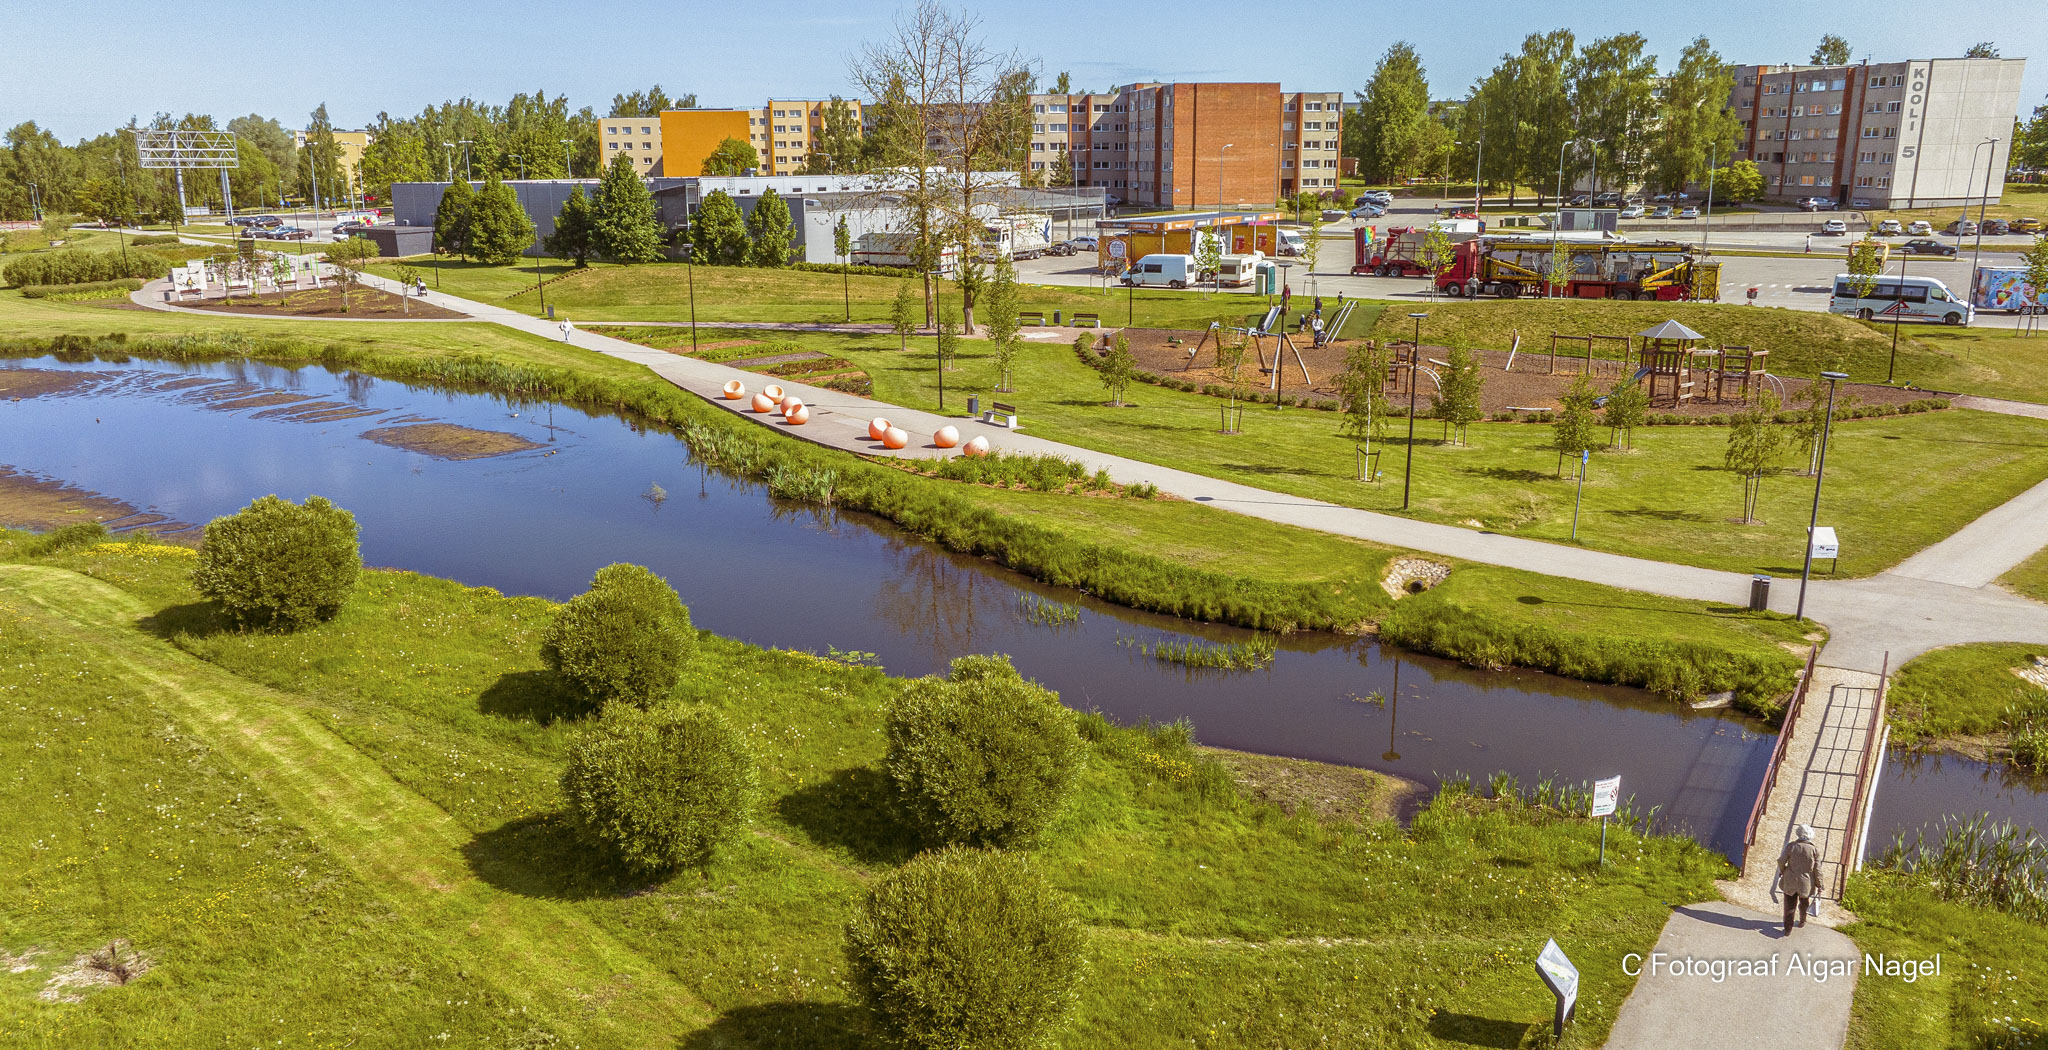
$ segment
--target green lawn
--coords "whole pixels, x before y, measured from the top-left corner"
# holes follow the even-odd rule
[[[1003,399],[1019,404],[1028,433],[1257,486],[1374,510],[1400,510],[1406,430],[1394,430],[1381,466],[1386,480],[1369,486],[1355,481],[1352,443],[1339,435],[1337,414],[1303,409],[1246,408],[1242,435],[1217,434],[1218,399],[1144,384],[1132,387],[1126,408],[1110,409],[1100,377],[1063,344],[1031,344],[1013,369],[1014,391]],[[2048,422],[1986,413],[1951,411],[1837,424],[1822,515],[1844,537],[1843,575],[1865,575],[1890,566],[2048,476]],[[1788,473],[1765,480],[1760,512],[1765,524],[1738,525],[1740,480],[1721,466],[1728,430],[1720,427],[1657,427],[1637,430],[1634,452],[1596,455],[1585,486],[1579,542],[1597,549],[1734,571],[1796,572],[1812,480]],[[1437,445],[1438,424],[1418,421],[1412,513],[1420,517],[1538,539],[1566,541],[1570,531],[1575,486],[1559,478],[1548,426],[1513,423],[1475,424],[1465,448]],[[936,408],[934,358],[928,346],[897,352],[892,341],[788,333],[788,340],[852,359],[872,375],[877,399],[922,408]],[[967,393],[990,391],[994,377],[984,344],[966,341],[947,383],[949,410],[960,411]]]
[[[2048,330],[2030,336],[2013,330],[1976,327],[1959,329],[1939,327],[1902,327],[1900,380],[1928,389],[1959,392],[2038,403],[2048,403]],[[1924,352],[1912,356],[1910,366],[1903,348],[1907,340],[1914,340]],[[1872,325],[1888,336],[1888,326]]]
[[[714,706],[747,730],[765,789],[749,835],[705,872],[649,887],[624,879],[565,833],[555,784],[565,744],[582,719],[564,706],[534,652],[552,606],[402,573],[370,572],[336,621],[296,635],[221,634],[183,581],[188,559],[128,548],[0,571],[0,693],[34,700],[0,705],[0,736],[17,756],[0,843],[16,861],[0,894],[0,951],[42,953],[6,981],[0,1024],[12,1045],[211,1045],[260,1037],[289,1044],[432,1043],[443,1030],[474,1046],[864,1046],[840,981],[842,928],[867,883],[914,852],[880,795],[881,709],[901,683],[880,673],[706,636],[672,703]],[[1593,960],[1648,950],[1673,902],[1707,897],[1726,862],[1689,842],[1611,829],[1607,868],[1595,871],[1598,826],[1537,807],[1447,792],[1406,830],[1360,815],[1284,817],[1272,804],[1196,792],[1182,767],[1208,760],[1166,735],[1096,731],[1078,795],[1036,856],[1037,867],[1081,906],[1091,971],[1061,1046],[1390,1046],[1531,1045],[1552,1007],[1528,965],[1546,936]],[[59,1011],[31,999],[57,966],[111,936],[127,936],[156,963],[152,973]],[[1570,1047],[1598,1046],[1630,984],[1615,967],[1589,967]]]
[[[2048,547],[2044,549],[2016,567],[2002,577],[1999,582],[2013,591],[2040,601],[2048,602]]]
[[[1941,957],[1942,974],[1909,982],[1894,978],[1858,976],[1847,1045],[1852,1050],[1891,1050],[1908,1046],[1928,1050],[2016,1050],[2044,1045],[2048,1035],[2048,930],[2023,918],[1945,900],[1916,876],[1874,869],[1852,877],[1846,904],[1861,920],[1845,929],[1863,952],[1913,960]]]
[[[1924,738],[1961,737],[1992,737],[1994,745],[2004,738],[2010,713],[2036,712],[2048,705],[2048,692],[2013,675],[2012,669],[2029,664],[2035,656],[2048,656],[2048,646],[2011,643],[1981,643],[1941,648],[1914,658],[1899,669],[1888,694],[1890,718],[1898,741],[1906,745]]]

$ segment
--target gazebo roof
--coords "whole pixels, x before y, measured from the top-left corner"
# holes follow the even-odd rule
[[[1661,324],[1637,333],[1638,337],[1650,339],[1677,340],[1703,340],[1705,336],[1674,320],[1667,320]]]

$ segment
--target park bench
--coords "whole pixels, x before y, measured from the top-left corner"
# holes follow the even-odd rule
[[[1017,322],[1021,325],[1044,326],[1045,322],[1045,315],[1041,312],[1019,312]]]
[[[1018,428],[1018,408],[1014,405],[995,400],[982,414],[982,421],[990,425],[1001,426],[1013,430]]]
[[[1102,326],[1098,315],[1094,313],[1077,313],[1072,316],[1071,326],[1078,327],[1085,325],[1097,328]]]

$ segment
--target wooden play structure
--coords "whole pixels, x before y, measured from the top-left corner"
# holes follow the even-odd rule
[[[1746,403],[1769,376],[1766,366],[1770,352],[1745,345],[1708,347],[1703,336],[1672,319],[1636,335],[1642,341],[1639,357],[1641,366],[1634,375],[1637,381],[1647,380],[1649,401],[1654,405],[1678,406],[1695,400]]]
[[[1589,335],[1571,336],[1553,332],[1549,352],[1549,374],[1556,376],[1559,344],[1579,348],[1580,352],[1573,355],[1581,360],[1581,373],[1591,376],[1602,370],[1606,360],[1594,358],[1595,345],[1619,343],[1621,358],[1615,365],[1613,375],[1627,375],[1632,358],[1632,341],[1628,335]]]
[[[1282,386],[1282,351],[1292,354],[1305,386],[1313,385],[1303,357],[1283,327],[1277,327],[1281,311],[1276,305],[1270,309],[1257,327],[1242,328],[1230,327],[1227,331],[1245,336],[1258,360],[1261,374],[1269,375],[1268,389],[1277,394]],[[1211,322],[1195,345],[1187,350],[1187,361],[1183,370],[1193,367],[1202,349],[1215,339],[1219,351],[1226,328],[1219,322]],[[1276,340],[1269,363],[1264,343],[1269,339]]]

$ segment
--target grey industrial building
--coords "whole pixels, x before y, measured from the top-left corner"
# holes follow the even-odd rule
[[[887,175],[791,175],[787,176],[656,177],[645,180],[656,201],[657,217],[672,244],[709,193],[723,189],[748,217],[771,187],[788,205],[796,232],[797,261],[835,263],[833,231],[842,214],[855,241],[868,232],[898,232],[906,221]],[[977,192],[991,214],[1028,211],[1049,213],[1056,219],[1100,218],[1105,203],[1101,189],[1036,189],[1021,187],[1015,173],[981,173],[976,179],[985,183]],[[541,254],[540,242],[554,232],[556,215],[574,190],[581,187],[587,196],[596,194],[600,181],[593,179],[506,180],[536,228],[536,242],[527,255]],[[394,183],[391,192],[397,226],[431,227],[448,182]]]

